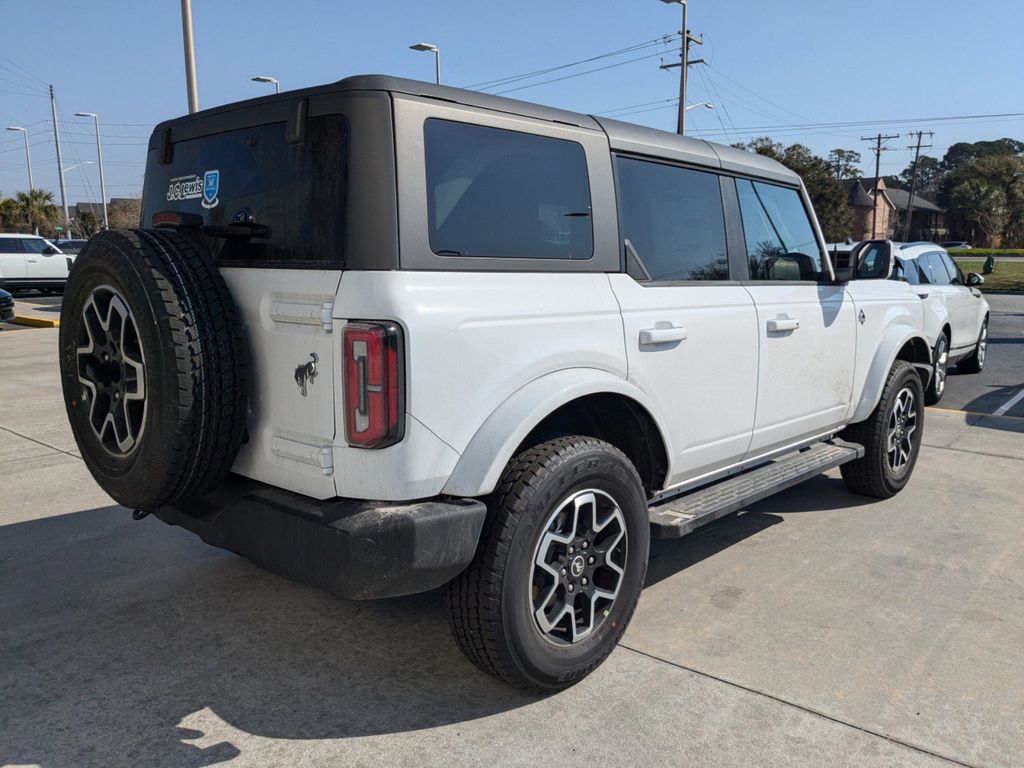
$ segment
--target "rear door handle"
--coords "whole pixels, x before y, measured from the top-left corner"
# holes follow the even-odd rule
[[[687,329],[683,327],[676,327],[671,326],[639,330],[639,342],[641,346],[659,344],[684,340],[687,338]]]
[[[767,321],[767,331],[770,333],[777,332],[794,331],[799,329],[799,320],[785,316],[781,316]]]

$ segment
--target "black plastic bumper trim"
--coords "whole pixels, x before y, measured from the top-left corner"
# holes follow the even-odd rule
[[[441,586],[459,574],[472,561],[487,510],[480,500],[442,497],[418,502],[367,501],[337,498],[321,501],[233,475],[210,495],[153,511],[163,522],[190,530],[207,543],[237,553],[257,565],[285,577],[352,599],[370,599],[418,593]]]

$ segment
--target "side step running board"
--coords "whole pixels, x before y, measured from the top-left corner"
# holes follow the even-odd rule
[[[864,446],[835,439],[819,443],[728,479],[649,508],[652,535],[656,538],[670,539],[685,536],[697,528],[811,478],[827,470],[862,457],[864,453]]]

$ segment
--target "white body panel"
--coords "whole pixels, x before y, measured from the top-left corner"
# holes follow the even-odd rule
[[[316,498],[335,496],[334,476],[324,471],[324,455],[332,459],[335,434],[336,359],[340,358],[340,342],[334,337],[332,323],[326,331],[322,319],[323,303],[333,303],[340,271],[233,268],[221,268],[239,310],[250,350],[250,388],[247,444],[243,444],[232,470],[238,474]],[[295,368],[310,361],[313,353],[319,357],[317,376],[303,397],[295,378]]]
[[[876,404],[893,359],[906,342],[913,337],[922,337],[923,305],[913,289],[919,287],[895,280],[855,280],[846,285],[846,293],[852,299],[857,318],[857,337],[854,356],[853,396],[845,421],[855,422],[866,419]]]
[[[777,284],[758,282],[746,286],[757,307],[757,335],[759,342],[759,365],[756,415],[749,457],[806,437],[819,434],[842,423],[850,405],[853,390],[854,360],[851,352],[856,346],[856,315],[852,302],[842,287],[811,284]]]
[[[742,285],[641,285],[624,273],[608,276],[621,308],[629,370],[629,381],[651,398],[666,419],[663,429],[670,436],[674,445],[666,485],[672,485],[730,463],[746,454],[750,441],[758,389],[756,309],[750,294]]]
[[[553,372],[583,367],[626,379],[626,367],[619,310],[605,274],[539,274],[366,271],[343,274],[335,305],[337,345],[346,320],[394,320],[404,328],[407,357],[407,438],[392,447],[376,450],[355,449],[345,444],[343,425],[338,423],[333,476],[339,496],[396,499],[420,498],[440,492],[463,450],[492,413],[522,387]],[[417,446],[409,441],[422,430]]]

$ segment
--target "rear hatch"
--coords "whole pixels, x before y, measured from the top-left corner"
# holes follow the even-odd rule
[[[336,377],[340,333],[334,333],[334,302],[346,261],[347,239],[346,219],[353,129],[345,105],[352,100],[335,94],[320,98],[312,91],[302,91],[204,113],[158,126],[150,143],[143,200],[142,226],[174,226],[202,237],[217,261],[242,317],[252,368],[247,435],[233,470],[245,476],[320,499],[335,495],[333,461],[336,432],[335,406],[342,384]]]

